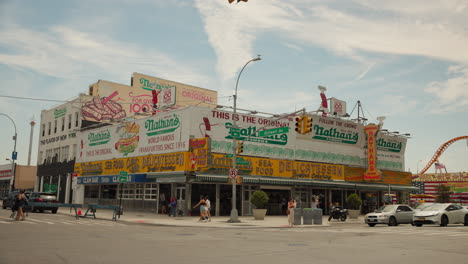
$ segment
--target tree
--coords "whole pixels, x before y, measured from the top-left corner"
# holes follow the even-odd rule
[[[452,193],[451,188],[452,187],[441,184],[440,183],[437,187],[437,195],[436,202],[441,203],[449,203],[450,201],[450,196],[453,192]]]

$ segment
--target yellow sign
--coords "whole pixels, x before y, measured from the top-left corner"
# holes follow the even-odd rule
[[[413,181],[449,181],[449,182],[453,181],[457,181],[468,182],[468,173],[464,172],[459,172],[461,173],[447,173],[427,174],[422,174],[417,177],[418,178],[413,179]]]
[[[344,166],[342,165],[327,164],[308,162],[285,160],[281,160],[265,158],[238,156],[237,159],[237,167],[240,174],[244,175],[267,176],[271,176],[292,178],[318,179],[323,180],[344,180]],[[212,154],[210,166],[202,171],[228,175],[229,169],[232,168],[232,157],[229,157],[224,154]]]
[[[189,170],[194,171],[198,170],[198,169],[207,167],[208,165],[208,156],[210,152],[210,138],[206,137],[207,138],[190,139],[189,143],[190,153],[190,159]]]
[[[366,126],[365,126],[364,130],[367,136],[367,150],[368,166],[367,170],[364,175],[364,180],[380,180],[381,178],[381,174],[378,170],[376,164],[376,145],[375,134],[378,129],[378,126],[374,124],[370,124]]]
[[[152,155],[136,157],[91,162],[79,163],[75,164],[75,173],[79,176],[104,175],[112,175],[119,174],[120,171],[127,171],[131,173],[163,172],[186,171],[189,164],[189,152],[177,152],[173,153],[156,155]]]

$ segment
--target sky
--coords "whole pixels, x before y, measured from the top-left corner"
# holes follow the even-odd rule
[[[377,116],[386,116],[383,129],[411,134],[406,150],[406,170],[414,173],[426,165],[440,146],[453,138],[468,135],[468,2],[464,0],[379,1],[365,0],[253,0],[229,4],[227,0],[29,0],[0,0],[0,112],[14,120],[18,132],[17,147],[19,165],[26,165],[30,141],[30,121],[40,122],[40,112],[87,92],[89,85],[101,79],[129,85],[132,73],[136,72],[217,91],[219,104],[231,106],[238,74],[247,61],[261,55],[262,60],[249,63],[239,79],[237,107],[275,114],[288,113],[304,108],[308,111],[316,111],[321,103],[318,85],[327,87],[326,96],[346,101],[351,118],[357,118],[356,104],[359,99],[363,107],[365,118],[377,124]],[[459,140],[448,147],[439,159],[450,172],[468,171],[468,141]],[[7,117],[0,115],[0,164],[9,164],[13,147],[14,126]],[[35,126],[31,163],[36,164],[40,125]],[[427,172],[434,173],[434,165]]]

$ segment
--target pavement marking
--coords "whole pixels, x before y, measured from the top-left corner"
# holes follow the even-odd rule
[[[55,224],[53,222],[45,221],[38,220],[29,218],[28,217],[27,221],[39,222],[40,223]]]
[[[14,222],[12,221],[4,220],[0,220],[0,223],[3,224],[11,224]]]

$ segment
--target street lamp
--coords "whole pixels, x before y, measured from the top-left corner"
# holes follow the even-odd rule
[[[423,161],[424,160],[419,160],[417,163],[417,169],[416,174],[419,174],[419,163]]]
[[[16,125],[12,118],[11,119],[8,115],[1,113],[0,114],[1,115],[6,116],[7,118],[11,120],[14,126],[15,131],[15,135],[13,137],[14,143],[14,147],[12,155],[12,176],[10,180],[10,183],[9,192],[11,192],[13,186],[15,173],[14,172],[14,160],[18,159],[17,158],[16,148],[17,140],[17,132]]]
[[[234,99],[233,116],[233,125],[232,127],[236,129],[237,127],[236,117],[237,109],[237,89],[240,77],[245,67],[251,62],[261,60],[260,55],[257,56],[257,57],[247,61],[239,73],[236,83]],[[232,208],[230,216],[230,218],[227,222],[233,223],[240,222],[238,218],[238,212],[236,206],[236,191],[237,179],[233,179],[232,190]],[[237,136],[233,135],[232,138],[232,149],[233,153],[232,170],[235,171],[236,169],[236,162],[237,156],[236,158],[237,142]]]

